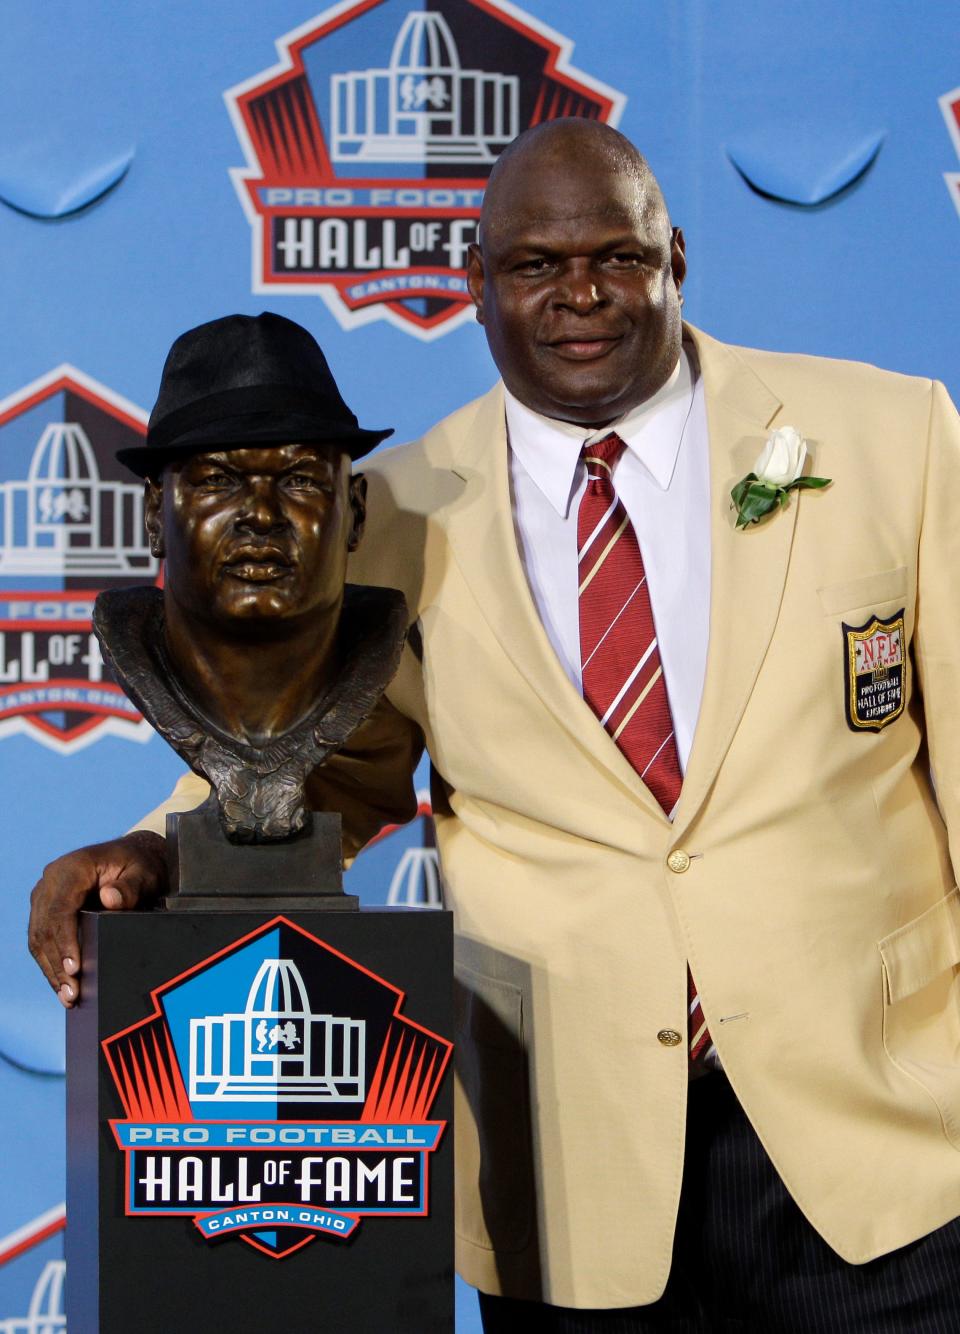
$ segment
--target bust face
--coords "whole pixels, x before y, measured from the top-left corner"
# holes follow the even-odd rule
[[[164,470],[162,484],[149,482],[145,514],[150,537],[165,559],[165,595],[187,619],[219,627],[229,637],[254,638],[309,619],[337,615],[343,596],[347,556],[358,545],[364,518],[363,478],[351,478],[349,456],[337,444],[288,444],[280,446],[228,449],[196,455]]]

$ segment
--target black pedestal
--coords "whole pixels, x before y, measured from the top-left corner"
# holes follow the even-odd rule
[[[82,913],[83,995],[67,1024],[68,1143],[67,1316],[70,1334],[181,1334],[215,1325],[235,1333],[328,1331],[346,1334],[449,1334],[453,1329],[451,1070],[451,921],[448,913],[397,911],[313,912]]]

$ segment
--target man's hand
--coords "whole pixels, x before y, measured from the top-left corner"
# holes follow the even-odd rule
[[[165,840],[154,832],[138,831],[118,839],[86,847],[60,857],[47,866],[32,893],[28,940],[31,952],[66,1009],[74,1005],[79,995],[80,955],[76,916],[91,894],[98,894],[101,907],[110,910],[128,910],[141,906],[167,890]]]

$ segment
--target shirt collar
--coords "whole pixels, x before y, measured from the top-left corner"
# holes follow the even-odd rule
[[[689,414],[696,381],[696,364],[685,345],[671,376],[652,397],[600,430],[589,431],[580,426],[544,416],[524,405],[505,388],[504,392],[507,432],[511,450],[558,514],[566,518],[574,488],[583,445],[589,440],[600,439],[614,429],[662,490],[668,489],[675,470],[685,423]]]

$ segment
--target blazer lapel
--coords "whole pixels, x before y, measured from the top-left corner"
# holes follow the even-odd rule
[[[732,349],[690,329],[699,357],[707,411],[711,474],[711,539],[712,551],[710,628],[706,673],[700,713],[674,824],[677,838],[695,817],[711,787],[743,713],[774,630],[785,583],[798,507],[798,493],[793,494],[787,507],[759,524],[737,531],[729,491],[751,469],[782,403]]]
[[[498,386],[481,400],[469,431],[452,445],[457,457],[451,468],[465,484],[463,492],[448,510],[448,538],[461,571],[487,621],[513,665],[522,674],[557,721],[594,762],[601,764],[622,787],[666,823],[662,809],[567,677],[542,626],[520,558],[513,523],[502,388]]]
[[[736,530],[729,490],[752,466],[782,403],[734,350],[687,326],[695,345],[704,382],[711,468],[711,621],[706,673],[699,718],[674,824],[676,837],[693,821],[714,780],[746,706],[775,626],[784,587],[798,508],[796,493],[785,509],[747,530]],[[558,721],[585,752],[666,825],[662,809],[567,678],[543,628],[520,560],[513,524],[502,390],[498,386],[481,400],[469,431],[452,445],[457,458],[451,467],[465,487],[449,511],[448,536],[461,570],[487,620],[510,659]]]

